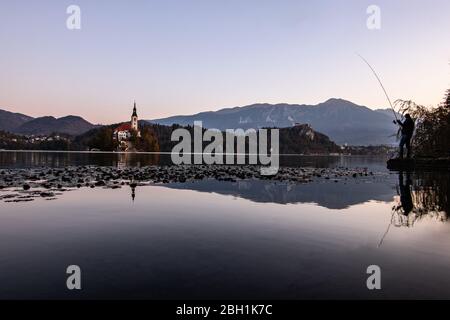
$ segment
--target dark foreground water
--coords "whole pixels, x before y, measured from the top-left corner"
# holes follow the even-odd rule
[[[449,174],[409,173],[390,173],[385,170],[385,159],[357,157],[287,157],[281,163],[291,166],[338,167],[368,167],[381,177],[373,181],[339,181],[323,180],[305,184],[256,180],[229,182],[212,180],[139,186],[132,189],[128,185],[119,189],[83,188],[70,190],[50,201],[43,198],[28,202],[0,202],[0,298],[146,298],[159,299],[268,298],[272,299],[307,298],[450,298],[450,224],[447,220],[449,185]],[[43,166],[91,165],[132,166],[167,163],[163,156],[145,155],[34,153],[0,153],[0,168],[25,168]],[[82,291],[66,290],[66,267],[77,264],[82,269]],[[368,290],[366,284],[368,265],[378,265],[381,269],[381,290]],[[0,195],[12,191],[3,189]]]

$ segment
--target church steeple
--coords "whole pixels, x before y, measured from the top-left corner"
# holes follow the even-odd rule
[[[137,101],[134,101],[134,105],[132,117],[134,116],[137,117],[136,102]]]
[[[136,107],[136,103],[134,100],[133,114],[132,112],[131,121],[131,128],[134,130],[138,131],[138,119]]]

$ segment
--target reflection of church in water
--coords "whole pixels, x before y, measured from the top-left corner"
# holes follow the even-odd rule
[[[136,189],[136,184],[130,183],[131,193],[132,201],[134,202],[136,195],[135,191]]]
[[[117,158],[116,167],[121,170],[125,169],[130,166],[135,166],[139,167],[141,166],[141,162],[139,157],[134,153],[117,153]]]

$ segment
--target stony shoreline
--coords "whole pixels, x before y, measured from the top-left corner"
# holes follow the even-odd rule
[[[125,186],[134,187],[138,186],[171,183],[184,183],[208,179],[214,179],[220,181],[234,182],[240,180],[256,179],[283,182],[298,183],[309,183],[322,180],[337,183],[344,183],[348,181],[361,180],[370,181],[383,174],[373,172],[365,168],[323,168],[301,167],[281,167],[275,176],[264,176],[259,173],[260,166],[247,165],[241,166],[219,165],[181,165],[179,166],[159,166],[129,167],[123,168],[99,166],[71,166],[63,168],[44,167],[25,169],[0,169],[0,200],[7,202],[26,202],[40,197],[51,201],[63,192],[82,187],[95,188],[105,188],[116,189]]]

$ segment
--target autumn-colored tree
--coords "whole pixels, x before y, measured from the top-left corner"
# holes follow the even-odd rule
[[[136,133],[133,134],[131,138],[131,142],[132,142],[136,149],[136,150],[146,152],[159,152],[160,150],[159,143],[155,133],[151,127],[149,126],[142,126],[140,129],[141,135],[139,138]]]

